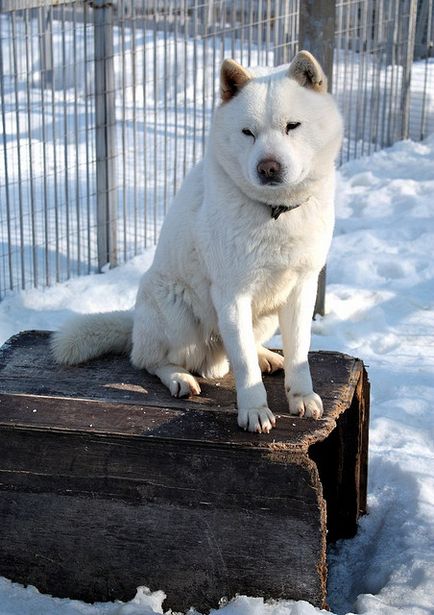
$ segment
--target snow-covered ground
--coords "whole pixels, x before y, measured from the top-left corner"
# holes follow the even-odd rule
[[[356,613],[374,615],[428,615],[434,613],[434,256],[434,135],[423,143],[399,142],[389,149],[344,165],[341,169],[337,193],[337,224],[328,266],[327,315],[313,324],[313,349],[336,349],[360,357],[367,365],[372,387],[369,478],[369,514],[361,520],[358,535],[329,549],[329,604],[335,614]],[[0,341],[21,330],[33,328],[54,329],[71,313],[129,308],[133,303],[139,277],[152,259],[152,250],[119,268],[100,275],[82,277],[51,288],[8,295],[0,305]],[[53,599],[35,591],[0,579],[0,615],[150,615],[164,611],[163,593],[148,594],[142,589],[130,603],[86,605],[76,601]],[[239,597],[218,611],[223,615],[318,615],[319,611],[306,603],[280,602],[265,604],[261,597]]]

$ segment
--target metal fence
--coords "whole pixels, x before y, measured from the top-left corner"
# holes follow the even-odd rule
[[[434,130],[434,67],[432,55],[432,0],[340,0],[328,3],[311,0],[140,0],[0,0],[0,105],[1,109],[0,172],[0,298],[9,290],[50,284],[127,260],[156,242],[168,206],[185,173],[202,155],[212,112],[217,102],[219,65],[224,57],[233,57],[246,65],[287,63],[300,47],[310,47],[333,73],[332,88],[344,113],[346,134],[340,162],[377,150],[402,138],[421,139]],[[313,36],[308,13],[319,9],[322,36]]]

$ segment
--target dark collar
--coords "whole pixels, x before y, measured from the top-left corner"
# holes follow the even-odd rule
[[[283,213],[296,209],[302,205],[302,203],[292,205],[288,206],[284,205],[271,205],[267,204],[265,205],[269,207],[271,211],[271,217],[275,220],[277,220],[279,216]]]

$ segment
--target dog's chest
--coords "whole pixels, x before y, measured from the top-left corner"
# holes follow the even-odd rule
[[[280,306],[284,304],[292,288],[296,285],[299,278],[298,274],[294,271],[290,270],[282,271],[268,271],[264,270],[257,275],[252,291],[252,303],[253,313],[257,316],[275,312]]]
[[[328,247],[312,233],[292,233],[284,228],[272,228],[270,232],[264,232],[256,236],[252,234],[244,245],[244,252],[241,246],[236,250],[239,270],[243,278],[243,284],[251,295],[253,300],[254,311],[262,314],[274,311],[285,302],[290,292],[300,281],[303,277],[319,271],[323,264]]]
[[[270,285],[274,279],[277,288],[281,287],[282,281],[304,272],[317,268],[317,261],[322,258],[323,247],[307,233],[300,233],[288,232],[286,228],[270,229],[250,233],[246,236],[237,239],[233,256],[237,259],[240,268],[245,270],[245,275],[256,284],[265,281]]]
[[[254,312],[261,314],[273,312],[286,301],[289,293],[305,270],[311,269],[309,264],[305,262],[302,252],[294,244],[272,242],[267,244],[262,242],[253,247],[251,251],[240,254],[238,263],[241,284],[252,297]]]

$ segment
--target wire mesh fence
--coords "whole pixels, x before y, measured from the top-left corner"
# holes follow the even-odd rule
[[[432,26],[433,2],[410,0],[393,1],[387,0],[344,0],[337,3],[333,82],[333,91],[339,102],[345,121],[345,142],[341,154],[341,162],[366,154],[392,144],[402,138],[422,139],[434,130],[433,101],[433,89],[427,85],[434,75],[434,66],[431,60],[433,31]],[[415,61],[415,40],[418,25],[425,37],[419,37],[418,55],[420,61]]]
[[[1,38],[0,51],[0,84],[2,143],[0,181],[0,292],[10,289],[49,284],[95,270],[94,249],[96,233],[95,142],[95,118],[92,81],[89,77],[93,63],[93,27],[87,7],[75,4],[71,7],[52,8],[43,6],[36,9],[14,10],[0,15]]]
[[[124,261],[156,242],[165,213],[185,173],[203,154],[213,109],[218,103],[218,69],[224,57],[232,57],[246,65],[274,65],[288,62],[304,42],[299,40],[301,14],[298,0],[118,0],[112,3],[100,0],[3,0],[0,4],[0,97],[2,134],[0,176],[0,297],[10,290],[51,284]],[[333,6],[335,26],[332,87],[345,117],[346,135],[340,162],[372,152],[405,137],[421,139],[434,130],[432,35],[432,0],[340,0]]]

